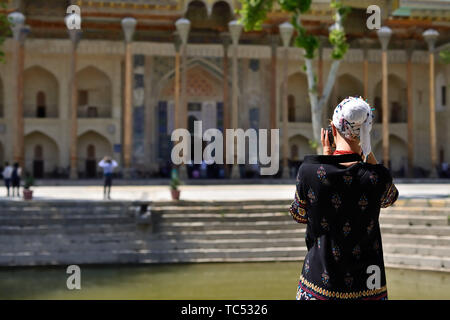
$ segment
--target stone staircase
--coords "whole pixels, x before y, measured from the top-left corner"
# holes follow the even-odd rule
[[[164,202],[152,203],[149,207],[147,202],[63,201],[34,201],[30,202],[14,201],[0,201],[0,266],[29,265],[146,263],[201,262],[280,261],[301,261],[306,253],[305,238],[305,225],[297,224],[288,214],[289,201],[212,202]],[[386,265],[392,267],[450,271],[450,200],[400,199],[396,206],[382,210],[380,220],[382,228],[383,244]]]

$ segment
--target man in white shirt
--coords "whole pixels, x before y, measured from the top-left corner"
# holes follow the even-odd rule
[[[11,180],[13,169],[13,167],[7,162],[5,162],[5,167],[2,173],[2,174],[6,188],[7,188],[7,195],[9,198],[10,194],[10,190]]]
[[[105,156],[104,159],[101,160],[98,165],[103,169],[104,179],[104,199],[107,199],[105,198],[111,199],[110,195],[112,183],[112,175],[114,168],[118,166],[117,162],[109,157]]]

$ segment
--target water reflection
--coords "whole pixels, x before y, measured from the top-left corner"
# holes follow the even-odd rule
[[[67,276],[65,267],[23,268],[0,269],[0,299],[295,299],[297,281],[301,268],[301,262],[271,262],[269,263],[227,263],[127,266],[82,266],[81,285],[83,289],[70,291],[66,287]],[[387,269],[387,274],[389,299],[450,299],[450,273],[391,269]]]

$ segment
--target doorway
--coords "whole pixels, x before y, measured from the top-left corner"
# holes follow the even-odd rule
[[[43,153],[43,149],[41,145],[36,145],[34,150],[33,169],[33,176],[36,178],[43,178],[44,176],[44,166]]]
[[[97,175],[96,151],[96,150],[94,145],[88,145],[87,148],[87,156],[85,164],[85,167],[86,177],[91,178],[95,178]]]

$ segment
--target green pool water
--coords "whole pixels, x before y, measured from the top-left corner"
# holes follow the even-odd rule
[[[295,299],[298,278],[301,268],[301,263],[293,262],[268,262],[266,263],[225,263],[125,266],[81,266],[81,290],[68,290],[66,286],[66,266],[58,267],[8,268],[0,270],[0,299]],[[389,299],[450,299],[450,273],[391,269],[387,269]]]

